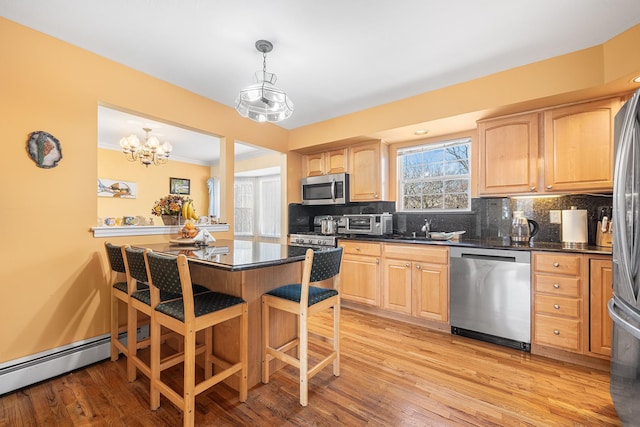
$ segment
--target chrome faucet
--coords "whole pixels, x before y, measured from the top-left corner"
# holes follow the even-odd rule
[[[422,226],[421,231],[425,233],[425,237],[428,238],[430,237],[431,224],[431,220],[425,218],[424,222],[426,223]]]

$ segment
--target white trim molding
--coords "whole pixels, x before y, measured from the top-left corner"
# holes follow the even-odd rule
[[[90,231],[92,231],[95,238],[102,237],[140,236],[143,235],[176,235],[183,226],[107,226],[91,227]],[[225,232],[229,230],[229,224],[214,224],[210,225],[198,225],[199,228],[204,229],[210,232]]]

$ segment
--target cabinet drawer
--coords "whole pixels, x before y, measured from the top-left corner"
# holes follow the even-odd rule
[[[580,312],[580,299],[567,298],[545,295],[535,295],[535,304],[534,308],[536,314],[543,314],[563,316],[575,318],[579,318]]]
[[[533,270],[536,272],[545,272],[557,274],[576,275],[580,275],[581,271],[581,255],[572,255],[548,253],[534,253],[534,259]]]
[[[340,241],[338,245],[339,246],[344,248],[344,254],[359,255],[374,256],[381,257],[381,248],[382,244],[378,243],[358,241]]]
[[[435,264],[448,264],[449,260],[448,253],[448,248],[442,247],[418,244],[392,244],[384,243],[384,256],[388,258],[400,259],[404,260],[425,262]]]
[[[573,297],[580,297],[580,279],[575,277],[550,275],[538,274],[534,274],[534,288],[536,292],[548,293],[555,295]]]
[[[535,328],[534,339],[537,344],[542,344],[577,352],[580,351],[579,333],[580,327],[580,320],[567,319],[536,314],[535,317]]]

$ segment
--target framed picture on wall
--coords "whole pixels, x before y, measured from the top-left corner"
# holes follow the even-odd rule
[[[170,180],[170,190],[169,190],[171,194],[186,195],[190,195],[190,179],[178,178],[171,177]]]

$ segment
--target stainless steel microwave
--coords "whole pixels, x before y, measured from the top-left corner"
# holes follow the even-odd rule
[[[386,234],[391,234],[393,229],[392,213],[384,213],[382,214],[348,214],[341,217],[338,224],[338,232],[345,234],[385,235]]]
[[[345,173],[340,174],[333,174],[303,178],[302,181],[302,205],[341,205],[349,203],[349,175]]]

